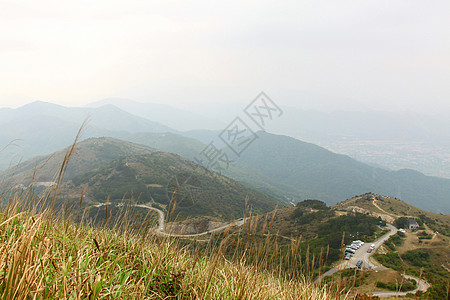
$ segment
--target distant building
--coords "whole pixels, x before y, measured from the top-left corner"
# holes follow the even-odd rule
[[[419,227],[419,225],[416,219],[408,219],[407,222],[407,228],[410,230],[418,229]]]

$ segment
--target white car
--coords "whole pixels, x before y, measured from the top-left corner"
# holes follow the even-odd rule
[[[344,252],[348,253],[355,254],[355,250],[351,248],[348,248],[344,250],[346,251]]]

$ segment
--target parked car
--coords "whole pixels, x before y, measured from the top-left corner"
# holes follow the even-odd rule
[[[362,268],[363,264],[363,262],[364,261],[360,260],[356,263],[356,265],[358,268]]]
[[[370,248],[367,250],[367,253],[371,253],[373,250],[374,249]]]
[[[350,258],[351,256],[347,254],[348,255],[345,255],[344,259],[346,260],[350,260]]]
[[[355,254],[355,250],[350,248],[346,248],[345,251],[347,253]]]

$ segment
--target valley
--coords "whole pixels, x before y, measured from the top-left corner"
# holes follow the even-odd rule
[[[317,142],[317,144],[334,152],[347,155],[357,160],[371,165],[378,166],[393,170],[408,169],[412,169],[420,171],[426,175],[446,178],[450,178],[450,148],[443,145],[430,146],[427,142],[401,142],[394,140],[351,140],[343,139],[326,143]],[[399,195],[401,198],[401,191]]]

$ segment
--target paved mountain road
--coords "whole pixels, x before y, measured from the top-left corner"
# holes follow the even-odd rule
[[[430,284],[424,280],[423,279],[419,280],[420,279],[407,275],[402,275],[405,279],[412,280],[416,281],[418,287],[414,290],[405,292],[386,291],[382,292],[374,292],[369,294],[370,296],[387,297],[398,297],[405,296],[408,294],[414,294],[419,291],[426,292],[430,286]]]
[[[158,228],[155,230],[158,234],[166,236],[187,238],[188,237],[194,237],[206,235],[211,233],[220,231],[224,230],[230,226],[241,226],[245,223],[245,219],[232,221],[226,225],[206,231],[201,233],[191,234],[177,234],[169,233],[165,232],[165,217],[164,212],[157,208],[141,204],[134,204],[133,207],[137,207],[152,210],[158,213]],[[106,206],[105,202],[93,206],[97,207]],[[118,207],[123,205],[119,204],[115,206]]]
[[[390,224],[385,225],[390,229],[390,232],[384,235],[373,243],[366,243],[358,249],[350,260],[343,262],[321,275],[313,283],[320,283],[325,276],[330,276],[339,271],[348,268],[355,268],[357,261],[361,260],[364,262],[363,267],[366,269],[381,270],[385,270],[389,269],[382,266],[376,266],[370,261],[370,257],[376,250],[379,247],[393,235],[397,233],[398,229]],[[165,219],[164,212],[159,209],[149,206],[140,204],[136,204],[132,206],[152,210],[158,213],[158,227],[155,231],[160,235],[185,238],[202,236],[219,231],[224,230],[230,226],[241,226],[245,223],[245,219],[233,221],[226,225],[200,233],[194,234],[174,234],[165,232]],[[370,294],[371,296],[386,297],[404,296],[409,293],[415,294],[418,291],[426,292],[430,286],[425,280],[420,280],[417,278],[407,275],[402,275],[407,279],[416,281],[418,286],[415,290],[407,292],[375,292]],[[371,244],[375,244],[374,250],[370,253],[367,252]],[[106,205],[105,202],[94,206],[99,207]],[[121,206],[120,204],[116,206]]]
[[[393,235],[397,233],[398,229],[390,224],[385,224],[390,230],[390,232],[384,235],[380,238],[374,242],[370,243],[366,243],[357,250],[355,254],[348,262],[348,268],[356,267],[356,263],[359,259],[363,261],[363,265],[365,269],[375,269],[379,270],[382,269],[386,269],[386,268],[374,265],[369,259],[372,254],[385,242]],[[373,243],[375,246],[374,250],[369,254],[367,251]]]

